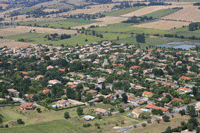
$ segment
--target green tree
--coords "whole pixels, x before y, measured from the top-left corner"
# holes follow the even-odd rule
[[[136,41],[139,43],[145,43],[145,38],[144,34],[137,34],[136,37]]]
[[[80,115],[78,116],[83,115],[83,108],[79,107],[77,109],[77,114]]]
[[[41,109],[39,108],[37,108],[37,112],[40,113],[41,111]]]
[[[18,119],[17,122],[19,124],[23,124],[25,123],[21,120],[23,119]]]
[[[66,119],[70,118],[69,114],[70,113],[66,111],[64,114],[64,118]]]
[[[127,103],[128,98],[126,94],[124,92],[122,95],[122,101],[125,103]]]
[[[166,115],[165,115],[162,117],[164,122],[169,122],[170,121],[170,117]]]

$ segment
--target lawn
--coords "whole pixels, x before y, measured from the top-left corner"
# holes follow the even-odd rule
[[[115,10],[110,12],[104,13],[106,16],[118,16],[126,14],[137,10],[143,8],[143,6],[139,6],[141,7],[135,7],[131,8],[121,9]]]
[[[31,7],[29,8],[24,8],[19,10],[18,12],[21,14],[27,14],[25,13],[29,12],[33,11],[37,9],[36,7]]]
[[[154,18],[160,18],[171,14],[176,12],[180,10],[181,9],[162,9],[164,10],[160,10],[144,15],[145,16],[149,17],[152,16]]]
[[[65,28],[77,26],[85,25],[97,22],[99,21],[88,20],[80,19],[76,19],[70,18],[72,19],[68,19],[56,21],[40,21],[34,22],[36,21],[26,22],[19,22],[20,25],[25,26],[30,25],[35,26],[35,24],[41,26],[41,27],[45,27],[52,28],[50,27],[62,29]],[[18,24],[16,23],[12,23],[16,25]]]
[[[139,126],[141,127],[134,128],[128,131],[128,133],[160,133],[166,130],[167,127],[170,126],[173,128],[180,126],[181,126],[181,122],[183,121],[187,122],[187,120],[191,117],[187,116],[182,116],[178,114],[173,117],[175,118],[170,117],[170,122],[165,122],[161,121],[159,124],[156,122],[150,123],[152,124],[147,124],[147,126],[145,127]]]

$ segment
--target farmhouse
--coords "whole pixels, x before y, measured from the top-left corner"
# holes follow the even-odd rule
[[[191,89],[182,87],[181,86],[178,90],[186,93],[187,92],[191,92]]]
[[[34,110],[35,108],[35,106],[31,103],[27,103],[29,104],[21,104],[20,107],[21,109],[26,110]]]
[[[69,104],[69,101],[67,100],[59,100],[58,102],[57,100],[56,106],[59,107],[64,107],[64,106]]]
[[[106,115],[110,113],[110,111],[104,109],[98,108],[96,109],[95,110],[97,116],[99,113],[102,117],[102,115]]]
[[[95,90],[90,90],[86,92],[88,93],[92,93],[92,94],[94,98],[97,94],[97,91]]]
[[[8,94],[13,93],[14,95],[18,95],[19,93],[17,90],[13,89],[8,89],[6,90],[10,93]]]
[[[150,97],[154,94],[153,93],[146,91],[144,91],[142,95],[142,96],[146,97]]]
[[[145,107],[145,108],[150,109],[154,109],[159,110],[159,109],[165,112],[169,111],[168,110],[168,109],[163,107],[159,107],[153,104],[147,104]]]
[[[50,90],[46,88],[46,89],[43,90],[43,94],[46,95],[50,92]]]
[[[142,111],[141,110],[136,108],[137,109],[133,109],[132,111],[132,115],[133,113],[134,117],[139,118],[140,113],[144,112]]]

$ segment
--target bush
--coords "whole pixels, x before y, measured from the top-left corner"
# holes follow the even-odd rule
[[[41,109],[39,108],[37,108],[37,112],[40,113],[41,111]]]
[[[117,126],[118,126],[118,123],[114,124]]]
[[[125,124],[123,119],[122,121],[121,119],[121,124]]]
[[[160,119],[156,119],[157,123],[160,123]]]
[[[21,120],[23,119],[18,119],[17,122],[19,124],[23,124],[25,123]]]
[[[64,118],[66,119],[70,118],[69,114],[70,113],[66,111],[64,114]]]
[[[98,114],[97,117],[99,119],[101,119],[102,118],[100,114]]]
[[[142,123],[142,126],[145,127],[146,127],[146,123]]]
[[[124,113],[125,112],[124,109],[120,108],[119,109],[119,113]]]
[[[99,126],[99,124],[97,123],[95,123],[95,126]]]
[[[148,118],[147,123],[151,123],[151,119],[149,119]]]
[[[136,124],[135,126],[134,124],[134,128],[137,128]]]
[[[163,121],[165,122],[169,122],[170,121],[170,117],[165,115],[163,117]]]

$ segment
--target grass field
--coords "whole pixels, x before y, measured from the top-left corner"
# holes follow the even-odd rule
[[[33,8],[25,8],[21,9],[18,11],[20,14],[24,13],[24,14],[28,12],[36,10],[38,8],[31,7]]]
[[[46,133],[70,133],[74,132],[79,133],[88,133],[83,129],[78,127],[73,125],[74,124],[71,124],[65,120],[54,120],[54,121],[42,123],[42,127],[41,124],[41,123],[31,125],[20,127],[11,128],[7,129],[6,128],[2,129],[1,128],[1,133],[28,133],[26,132],[33,133],[39,133],[37,132]]]
[[[138,7],[135,7],[131,8],[121,9],[109,12],[105,13],[103,13],[107,16],[118,16],[126,14],[137,10],[143,8],[142,6]]]
[[[95,36],[82,34],[78,35],[72,35],[72,37],[71,38],[57,41],[46,40],[48,39],[43,37],[48,34],[40,33],[24,33],[26,34],[21,34],[13,36],[7,37],[8,39],[12,39],[17,41],[17,40],[22,38],[27,39],[29,39],[33,41],[28,43],[41,44],[48,44],[59,45],[63,44],[67,46],[76,46],[78,44],[80,46],[81,46],[92,43],[104,40],[116,40],[118,36],[122,39],[122,38],[126,38],[132,36],[128,34],[122,34],[116,33],[118,34],[110,33],[103,33],[103,38],[97,37]],[[89,41],[85,41],[86,38]]]
[[[9,129],[5,129],[5,128],[0,131],[3,133],[28,133],[26,132],[36,133],[39,131],[43,133],[47,133],[51,132],[58,133],[62,133],[62,132],[66,133],[77,132],[75,133],[84,132],[96,132],[100,131],[105,133],[110,132],[114,132],[116,131],[112,128],[117,124],[122,127],[123,126],[127,126],[138,123],[139,121],[135,119],[128,117],[128,115],[132,111],[128,111],[122,114],[119,114],[111,116],[103,116],[102,119],[95,119],[91,121],[87,122],[81,117],[78,116],[76,110],[77,108],[68,109],[59,111],[55,111],[46,109],[44,107],[40,106],[42,113],[37,113],[37,111],[36,110],[32,111],[24,111],[19,108],[19,106],[14,106],[16,107],[0,107],[0,112],[4,117],[4,123],[2,124],[8,124],[10,128]],[[84,115],[91,115],[95,116],[95,114],[94,110],[98,107],[102,107],[99,103],[99,105],[94,107],[84,106],[83,108],[84,112]],[[25,123],[25,125],[21,125],[12,126],[11,122],[16,122],[17,120],[18,119],[22,119]],[[71,118],[70,118],[66,120],[64,119],[63,115],[65,111],[69,112]],[[86,128],[83,127],[83,126],[84,122],[85,124],[89,123],[93,126]],[[99,124],[101,128],[99,129],[94,125],[95,123]],[[107,106],[106,106],[103,108],[111,108]],[[123,120],[124,124],[120,122]]]
[[[33,27],[35,23],[36,24],[42,27],[50,27],[48,28],[53,27],[58,28],[62,29],[60,28],[65,28],[77,26],[89,24],[99,22],[97,21],[88,20],[80,19],[65,19],[67,20],[53,21],[40,21],[34,22],[36,21],[28,22],[19,22],[20,25],[26,26],[31,24]],[[15,25],[18,23],[14,23]]]
[[[171,14],[176,12],[180,10],[181,9],[162,9],[164,10],[159,10],[152,13],[150,13],[143,16],[145,16],[149,17],[152,16],[154,18],[160,18]]]
[[[187,116],[181,116],[178,114],[173,117],[175,118],[170,117],[170,122],[165,122],[161,121],[159,124],[156,122],[150,123],[152,124],[147,124],[147,126],[145,127],[141,127],[143,126],[135,128],[134,128],[128,131],[128,133],[160,133],[165,131],[168,126],[171,126],[173,128],[180,126],[181,126],[181,122],[183,121],[187,122],[187,120],[191,117]]]

